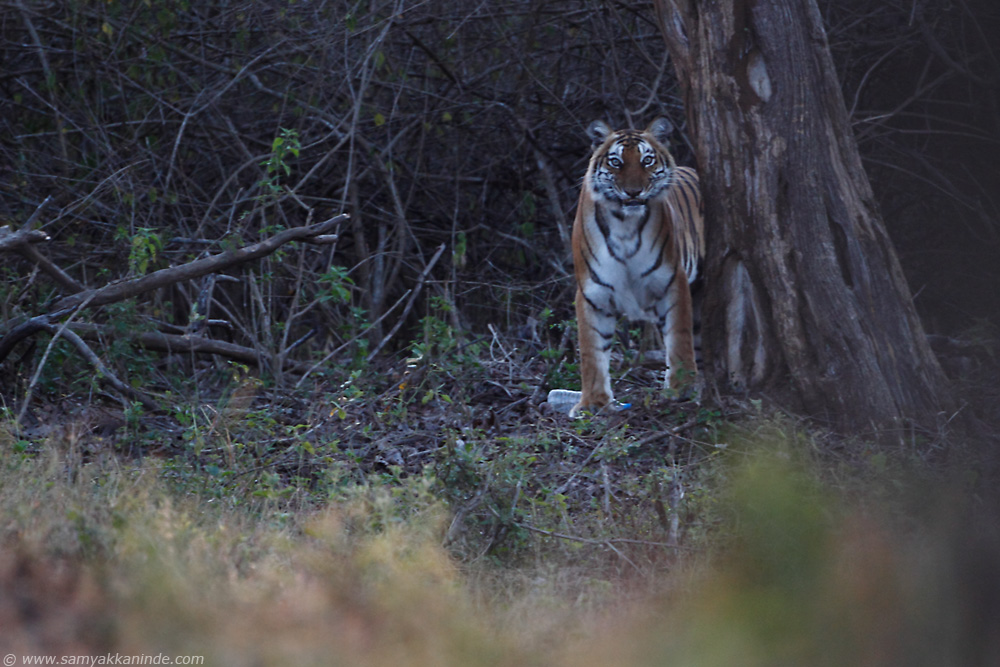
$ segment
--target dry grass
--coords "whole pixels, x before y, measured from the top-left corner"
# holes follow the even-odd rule
[[[0,643],[7,652],[70,654],[111,652],[207,655],[208,664],[267,664],[343,662],[349,664],[497,664],[505,662],[487,625],[477,619],[457,568],[438,543],[442,512],[432,507],[406,524],[390,525],[377,532],[352,536],[352,531],[370,511],[362,503],[300,516],[281,524],[240,510],[222,510],[196,498],[180,498],[166,489],[155,465],[113,470],[85,466],[75,471],[75,479],[67,479],[65,462],[53,456],[47,460],[7,461],[2,496],[5,535],[1,571],[3,634]]]
[[[652,573],[619,575],[567,557],[512,568],[483,561],[464,566],[440,545],[450,521],[444,506],[429,495],[372,484],[325,508],[289,514],[273,504],[230,506],[176,489],[156,462],[127,465],[116,459],[85,463],[54,447],[35,457],[14,454],[6,442],[0,460],[0,653],[205,655],[207,664],[496,665],[568,664],[795,665],[992,664],[1000,655],[1000,583],[995,525],[976,523],[960,502],[931,513],[907,512],[890,517],[822,480],[811,469],[809,443],[778,426],[741,431],[728,464],[715,475],[724,523],[708,548]]]

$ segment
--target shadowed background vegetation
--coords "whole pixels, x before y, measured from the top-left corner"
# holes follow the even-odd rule
[[[482,330],[490,322],[507,329],[548,308],[570,313],[571,288],[567,262],[569,217],[588,148],[580,130],[594,117],[612,115],[617,123],[644,122],[661,113],[680,117],[672,98],[663,47],[645,6],[597,8],[585,2],[476,7],[455,3],[69,3],[12,4],[5,13],[5,168],[4,215],[22,221],[46,195],[56,197],[44,224],[77,277],[120,277],[138,237],[146,239],[156,258],[143,269],[305,223],[311,209],[318,218],[346,210],[353,216],[327,253],[292,254],[253,269],[259,294],[244,283],[220,286],[219,304],[233,326],[232,337],[273,350],[315,329],[317,336],[302,352],[341,342],[367,319],[374,341],[387,325],[379,319],[414,282],[440,242],[448,244],[450,260],[436,266],[427,296],[439,296],[452,306],[454,322]],[[158,295],[159,317],[183,326],[196,295],[183,292]],[[323,303],[300,313],[329,282],[347,283],[346,303]]]
[[[596,423],[571,423],[538,409],[546,390],[576,383],[568,229],[589,149],[582,131],[593,118],[642,127],[658,115],[684,120],[661,38],[647,2],[117,2],[0,0],[0,224],[43,230],[52,240],[32,247],[66,272],[61,282],[23,247],[3,254],[0,301],[5,333],[67,294],[229,250],[347,211],[332,245],[292,244],[226,272],[72,314],[74,326],[109,372],[155,400],[148,406],[103,383],[93,363],[65,340],[43,332],[19,343],[0,365],[4,428],[0,444],[0,623],[11,651],[205,653],[226,664],[346,661],[365,664],[580,664],[603,658],[592,637],[625,663],[748,664],[988,664],[998,653],[995,523],[990,492],[996,443],[988,425],[972,440],[928,432],[892,450],[816,432],[745,397],[725,397],[701,407],[667,405],[656,394],[657,376],[643,364],[641,332],[626,329],[616,380],[641,411]],[[999,419],[996,383],[998,204],[996,168],[999,16],[989,0],[918,3],[821,2],[861,150],[922,315],[972,413],[989,425]],[[249,360],[140,345],[139,334],[187,335],[228,342],[250,351]],[[673,145],[680,163],[691,164],[683,126]]]
[[[344,210],[353,214],[336,245],[323,252],[296,252],[249,267],[244,281],[220,283],[211,312],[232,326],[224,335],[275,353],[313,332],[300,357],[343,342],[368,321],[370,341],[380,341],[391,319],[379,320],[415,282],[439,243],[447,244],[448,258],[435,266],[422,301],[437,295],[453,308],[450,318],[463,329],[520,328],[549,308],[568,318],[573,289],[568,269],[567,231],[588,149],[582,130],[595,117],[607,118],[615,125],[644,125],[659,114],[683,121],[662,42],[646,3],[553,2],[530,6],[516,3],[307,2],[303,3],[69,2],[4,2],[0,215],[17,225],[49,195],[54,201],[37,225],[55,239],[47,252],[87,286],[141,271],[272,233]],[[934,333],[954,334],[996,314],[994,257],[998,248],[995,168],[998,64],[990,43],[998,16],[966,0],[915,5],[831,3],[828,10],[831,40],[866,163],[921,309]],[[185,327],[198,294],[194,286],[179,286],[143,303],[139,315]],[[19,281],[29,267],[9,265],[4,313],[8,321],[45,299],[44,287]],[[332,301],[314,302],[331,283],[345,286]],[[691,162],[681,133],[675,149],[681,162]]]

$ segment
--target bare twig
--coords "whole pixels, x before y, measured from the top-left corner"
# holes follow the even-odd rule
[[[555,495],[562,494],[576,478],[586,467],[594,457],[603,447],[606,441],[602,439],[594,448],[573,474],[561,485],[552,493]],[[571,435],[582,443],[586,443],[582,438],[571,433]]]
[[[44,231],[32,229],[34,223],[38,220],[45,209],[52,200],[52,196],[47,196],[37,207],[24,223],[19,231],[11,231],[8,226],[0,227],[0,251],[15,251],[35,263],[64,289],[71,293],[83,292],[85,287],[39,252],[33,244],[41,242],[46,242],[51,239]]]
[[[34,224],[38,219],[52,200],[52,196],[49,195],[37,206],[35,210],[22,225],[22,229],[26,230],[31,229]]]
[[[24,244],[16,249],[22,256],[38,265],[38,267],[51,277],[58,285],[71,294],[79,293],[85,291],[86,287],[60,268],[60,267],[43,255],[32,245],[28,244]]]
[[[336,348],[327,354],[320,360],[311,366],[296,383],[296,387],[302,384],[306,378],[318,368],[324,365],[331,359],[367,333],[368,329],[364,329],[353,336]],[[396,309],[396,307],[412,293],[412,290],[407,290],[392,306],[384,311],[376,320],[371,323],[369,329],[377,325]]]
[[[629,544],[634,545],[655,547],[675,550],[692,551],[691,547],[661,542],[622,538],[592,539],[539,528],[527,523],[515,521],[509,521],[511,525],[539,534],[564,540],[607,548],[613,551],[631,565],[638,568],[617,549],[615,545]],[[491,506],[490,511],[496,518],[504,520],[496,509]]]
[[[42,44],[29,12],[21,0],[16,3],[21,14],[26,28],[36,49],[46,80],[56,81],[46,54],[46,50]],[[57,97],[54,88],[49,91],[51,107],[55,113],[55,120],[63,161],[68,164],[69,158],[69,153],[65,136],[63,115],[59,111],[56,105]]]
[[[417,297],[420,293],[427,276],[438,260],[446,247],[445,244],[441,244],[436,251],[429,262],[420,275],[410,297],[402,313],[394,326],[367,357],[365,362],[370,362],[392,338],[402,325],[411,309]]]
[[[604,546],[608,547],[619,544],[628,544],[666,548],[680,550],[692,550],[692,548],[668,543],[651,541],[622,538],[596,539],[582,537],[538,528],[530,524],[519,522],[513,522],[513,525],[536,533],[565,540],[598,546]]]

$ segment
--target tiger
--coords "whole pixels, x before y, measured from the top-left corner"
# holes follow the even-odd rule
[[[698,173],[693,168],[678,166],[667,147],[673,127],[666,118],[657,118],[643,131],[629,129],[614,131],[604,121],[594,121],[588,129],[593,151],[581,188],[571,240],[577,286],[575,307],[577,316],[581,381],[580,399],[568,413],[573,419],[585,411],[596,413],[618,410],[622,406],[614,399],[609,374],[610,355],[618,317],[655,323],[663,335],[667,367],[664,387],[680,394],[700,396],[701,387],[695,360],[691,285],[698,280],[705,253],[704,220]]]

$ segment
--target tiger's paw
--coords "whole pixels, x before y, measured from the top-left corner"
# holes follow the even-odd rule
[[[609,414],[630,408],[631,403],[622,403],[613,399],[604,405],[583,405],[582,400],[582,392],[569,390],[556,389],[550,391],[547,400],[548,406],[555,412],[568,415],[572,420],[581,417],[586,413],[594,415]]]
[[[631,403],[623,403],[615,400],[602,407],[590,406],[586,406],[579,404],[576,405],[569,411],[568,416],[572,419],[581,418],[587,416],[608,415],[631,408]]]

